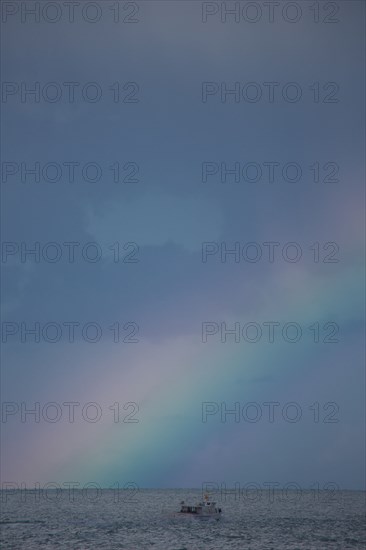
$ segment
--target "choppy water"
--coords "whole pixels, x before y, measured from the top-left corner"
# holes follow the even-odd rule
[[[178,510],[181,499],[194,503],[201,499],[201,490],[174,490],[141,490],[136,494],[105,490],[98,494],[75,491],[73,501],[71,491],[31,493],[18,492],[7,496],[2,493],[1,536],[1,547],[5,549],[33,549],[37,548],[84,549],[120,549],[137,550],[151,548],[156,550],[211,549],[264,549],[366,549],[365,518],[365,492],[341,491],[333,493],[308,491],[300,494],[264,491],[245,495],[216,495],[215,499],[222,508],[225,516],[219,521],[204,521],[193,518],[170,518],[168,511]]]

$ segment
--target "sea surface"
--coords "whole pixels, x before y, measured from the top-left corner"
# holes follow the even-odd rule
[[[19,491],[9,494],[2,491],[1,534],[1,548],[8,549],[112,549],[140,550],[145,549],[165,550],[240,549],[254,550],[303,549],[366,549],[365,516],[365,493],[360,491],[304,491],[300,492],[264,490],[211,495],[224,512],[220,521],[183,517],[174,518],[171,513],[180,509],[180,500],[194,504],[202,498],[202,491],[180,489],[125,491],[119,490],[83,491],[79,490],[45,491]]]

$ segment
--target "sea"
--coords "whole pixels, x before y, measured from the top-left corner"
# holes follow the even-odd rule
[[[180,501],[193,505],[202,499],[202,489],[144,489],[132,490],[88,488],[81,490],[69,489],[10,490],[1,492],[1,549],[64,549],[189,550],[215,550],[244,549],[248,550],[309,549],[366,549],[365,512],[365,491],[321,491],[275,490],[270,487],[263,490],[218,492],[210,496],[222,510],[222,518],[218,521],[173,515],[180,509]]]

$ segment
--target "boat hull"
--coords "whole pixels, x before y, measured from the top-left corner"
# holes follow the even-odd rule
[[[207,514],[189,513],[177,512],[172,515],[172,517],[177,518],[183,518],[187,519],[190,518],[194,520],[213,520],[218,521],[222,518],[222,514],[217,513]]]

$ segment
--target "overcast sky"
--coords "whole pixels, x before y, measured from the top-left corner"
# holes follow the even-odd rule
[[[2,382],[4,454],[2,480],[18,483],[95,482],[105,486],[133,481],[140,487],[199,487],[202,483],[295,482],[304,488],[333,482],[342,488],[364,488],[364,326],[363,293],[364,259],[364,3],[358,1],[318,2],[281,2],[270,11],[265,2],[226,2],[238,11],[226,14],[220,2],[177,1],[119,2],[119,15],[109,1],[83,2],[74,8],[74,22],[66,5],[52,3],[32,16],[25,8],[35,2],[4,2],[2,16],[2,102],[4,143],[2,148],[3,236]]]

